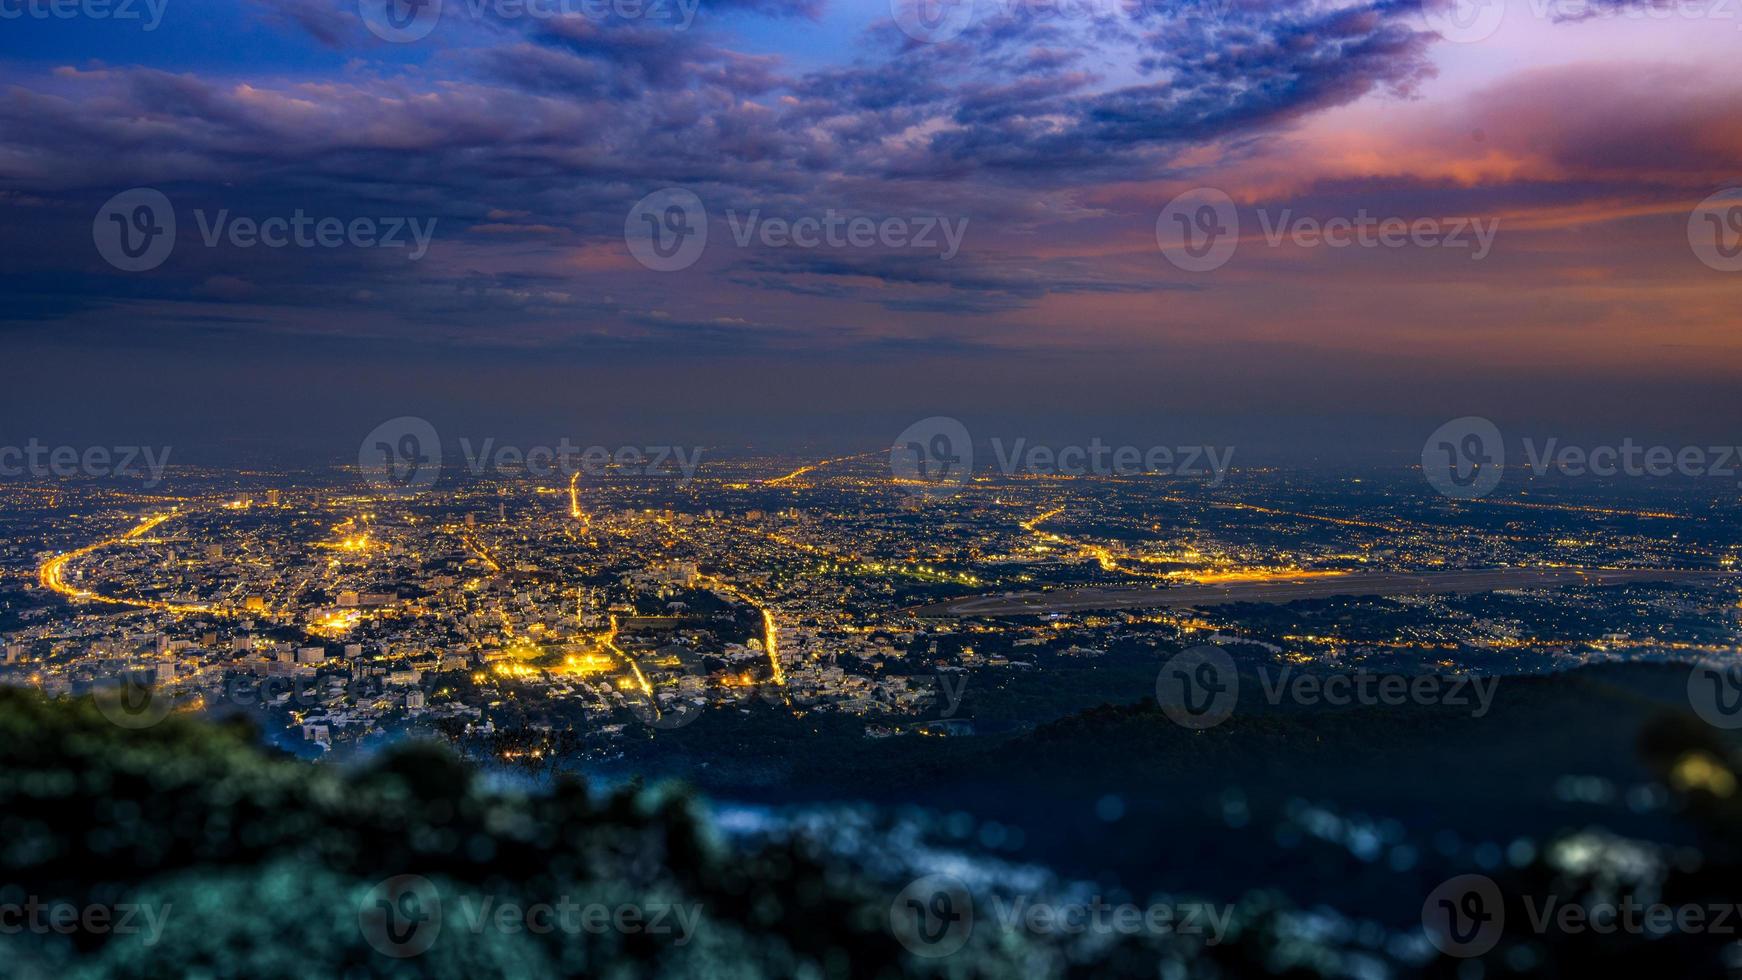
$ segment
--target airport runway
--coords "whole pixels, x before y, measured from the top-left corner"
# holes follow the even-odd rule
[[[919,618],[961,618],[979,616],[1037,615],[1086,611],[1164,608],[1187,608],[1242,603],[1280,603],[1339,596],[1375,596],[1437,594],[1470,594],[1507,589],[1548,588],[1571,585],[1609,585],[1640,582],[1722,579],[1730,573],[1703,570],[1559,568],[1499,568],[1431,573],[1356,573],[1330,578],[1320,577],[1223,584],[1191,584],[1167,587],[1108,587],[974,596],[915,608],[911,611]]]

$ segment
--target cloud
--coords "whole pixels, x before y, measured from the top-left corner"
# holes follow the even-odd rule
[[[776,290],[835,299],[874,302],[891,311],[989,315],[1028,308],[1046,297],[1087,294],[1138,294],[1197,288],[1190,284],[1160,280],[1152,276],[1119,276],[1103,265],[1072,259],[1043,260],[1028,256],[998,255],[939,262],[923,256],[889,253],[869,255],[845,252],[770,252],[744,263],[742,270],[731,275],[731,281],[761,290]]]
[[[1373,200],[1398,213],[1502,212],[1516,228],[1567,228],[1608,215],[1658,215],[1727,172],[1742,153],[1737,88],[1695,68],[1603,62],[1520,73],[1476,92],[1428,96],[1436,41],[1402,0],[1229,0],[1217,4],[1003,5],[946,44],[919,44],[881,20],[847,43],[825,44],[819,2],[710,4],[690,30],[611,17],[508,18],[449,0],[439,29],[418,45],[388,45],[361,28],[353,5],[332,0],[269,0],[265,12],[308,39],[309,52],[259,67],[201,63],[9,65],[0,106],[0,175],[29,208],[0,237],[32,285],[8,318],[97,317],[105,307],[141,310],[156,324],[192,323],[212,309],[247,310],[249,330],[339,330],[457,344],[654,343],[828,345],[893,338],[978,343],[995,320],[1005,344],[1049,343],[1048,316],[1139,337],[1168,293],[1199,324],[1251,314],[1228,284],[1248,273],[1192,281],[1157,259],[1154,216],[1173,193],[1196,184],[1222,184],[1241,201],[1348,210]],[[430,257],[416,266],[367,252],[245,253],[188,245],[152,276],[129,279],[102,265],[90,248],[90,216],[113,192],[156,185],[177,203],[190,241],[193,209],[247,215],[413,216],[440,221]],[[737,250],[724,238],[724,212],[793,218],[824,212],[971,218],[973,231],[955,260],[862,250]],[[698,267],[668,278],[641,268],[623,246],[624,217],[643,194],[677,184],[697,192],[722,232]],[[1247,262],[1300,291],[1337,288],[1335,276],[1309,277],[1268,255]],[[779,18],[779,33],[733,30],[758,18]]]

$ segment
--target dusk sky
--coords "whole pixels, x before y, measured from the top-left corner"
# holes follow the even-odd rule
[[[1258,447],[1407,449],[1447,417],[1475,414],[1547,434],[1735,439],[1742,375],[1741,274],[1706,262],[1690,237],[1696,205],[1742,178],[1742,9],[1510,0],[1492,34],[1473,39],[1414,2],[981,0],[958,34],[929,42],[902,32],[887,0],[670,0],[659,14],[626,0],[569,1],[555,18],[494,0],[448,0],[424,37],[395,43],[373,33],[354,0],[134,0],[139,20],[39,17],[18,0],[0,0],[0,198],[6,210],[0,344],[13,368],[0,439],[176,441],[193,445],[344,451],[381,419],[410,414],[477,435],[878,447],[921,416],[956,415],[987,436],[1232,440]],[[135,187],[161,191],[175,211],[174,250],[156,268],[130,273],[105,260],[93,238],[105,202]],[[214,221],[289,219],[303,215],[431,229],[425,255],[409,246],[239,247]],[[1239,220],[1238,247],[1216,269],[1184,269],[1158,245],[1158,219],[1177,195],[1205,187],[1228,194]],[[667,188],[687,189],[706,208],[707,244],[692,266],[649,269],[625,242],[639,201]],[[1338,247],[1265,233],[1299,219],[1430,221],[1443,243]],[[904,239],[795,246],[744,224],[830,217],[903,230]]]

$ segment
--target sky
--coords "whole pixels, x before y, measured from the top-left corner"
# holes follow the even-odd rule
[[[1742,182],[1742,4],[1675,5],[1614,0],[1407,0],[978,0],[968,7],[893,0],[126,0],[0,0],[0,348],[9,364],[0,441],[157,443],[339,454],[382,419],[415,414],[449,431],[520,438],[876,448],[917,418],[946,414],[1004,438],[1210,443],[1331,453],[1404,451],[1448,418],[1482,414],[1509,428],[1565,437],[1734,440],[1742,365],[1734,227],[1701,220],[1705,201]],[[116,236],[163,232],[161,217],[129,228],[143,199],[174,217],[147,269],[115,254]],[[279,248],[258,243],[254,226],[303,217],[310,230]]]

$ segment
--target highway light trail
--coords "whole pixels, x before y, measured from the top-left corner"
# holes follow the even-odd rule
[[[1075,549],[1080,554],[1093,558],[1103,570],[1140,578],[1210,584],[1246,582],[1291,581],[1308,578],[1327,578],[1343,576],[1346,572],[1335,570],[1308,570],[1293,566],[1275,567],[1232,568],[1224,570],[1178,570],[1166,572],[1152,572],[1131,568],[1121,564],[1121,557],[1106,547],[1079,541],[1039,529],[1039,525],[1062,512],[1065,508],[1059,507],[1043,513],[1019,526],[1048,543]],[[1157,564],[1162,560],[1138,556],[1135,560],[1141,563]]]
[[[1060,507],[1044,512],[1019,526],[1047,543],[1073,549],[1080,554],[1093,558],[1103,570],[1142,578],[1163,579],[1168,575],[1132,569],[1120,565],[1116,556],[1108,549],[1102,546],[1088,544],[1050,532],[1040,530],[1039,525],[1063,512],[1065,508]]]
[[[763,620],[764,630],[764,643],[771,667],[772,678],[777,686],[786,686],[786,677],[778,652],[778,629],[774,617],[768,608],[751,598],[739,587],[716,577],[697,574],[697,580],[715,591],[724,592],[741,602],[758,610]],[[663,518],[655,517],[654,521],[675,537],[678,532],[671,522]]]
[[[145,534],[176,515],[176,511],[152,516],[118,537],[104,540],[50,559],[39,568],[39,585],[69,599],[83,600],[148,610],[186,614],[218,612],[214,607],[200,604],[180,604],[149,600],[108,596],[69,585],[65,579],[67,567],[73,561],[110,547],[151,543],[143,538]]]
[[[487,548],[482,545],[470,531],[461,531],[462,539],[469,549],[494,573],[499,573],[503,571],[503,567]]]
[[[920,617],[999,616],[1141,609],[1185,609],[1239,603],[1289,603],[1307,599],[1368,596],[1430,595],[1469,595],[1508,589],[1539,589],[1618,585],[1636,582],[1725,581],[1726,573],[1703,570],[1661,569],[1543,568],[1490,568],[1428,573],[1368,572],[1353,574],[1332,582],[1297,579],[1156,589],[1122,586],[1072,588],[1043,593],[986,595],[947,600],[914,610]]]
[[[578,480],[581,473],[577,472],[572,474],[569,483],[568,491],[570,506],[570,517],[586,525],[589,521],[587,514],[581,509],[578,498]]]
[[[1613,508],[1549,502],[1524,501],[1488,498],[1477,498],[1467,502],[1491,505],[1551,510],[1564,512],[1592,514],[1606,517],[1621,516],[1654,519],[1684,520],[1692,518],[1688,515],[1668,512]]]
[[[609,619],[610,630],[601,640],[602,645],[627,663],[635,677],[638,687],[649,698],[657,714],[658,710],[657,702],[653,698],[653,689],[637,659],[626,652],[616,643],[619,627],[617,616],[613,613]]]
[[[811,464],[804,465],[783,476],[763,481],[764,485],[771,486],[779,486],[788,485],[799,478],[828,466],[879,455],[882,451],[879,450],[848,456],[824,460]]]
[[[778,628],[772,613],[767,607],[753,599],[737,586],[716,577],[697,575],[698,581],[715,591],[725,593],[759,611],[763,622],[764,643],[770,663],[773,681],[778,686],[785,686],[786,679],[778,650]]]

